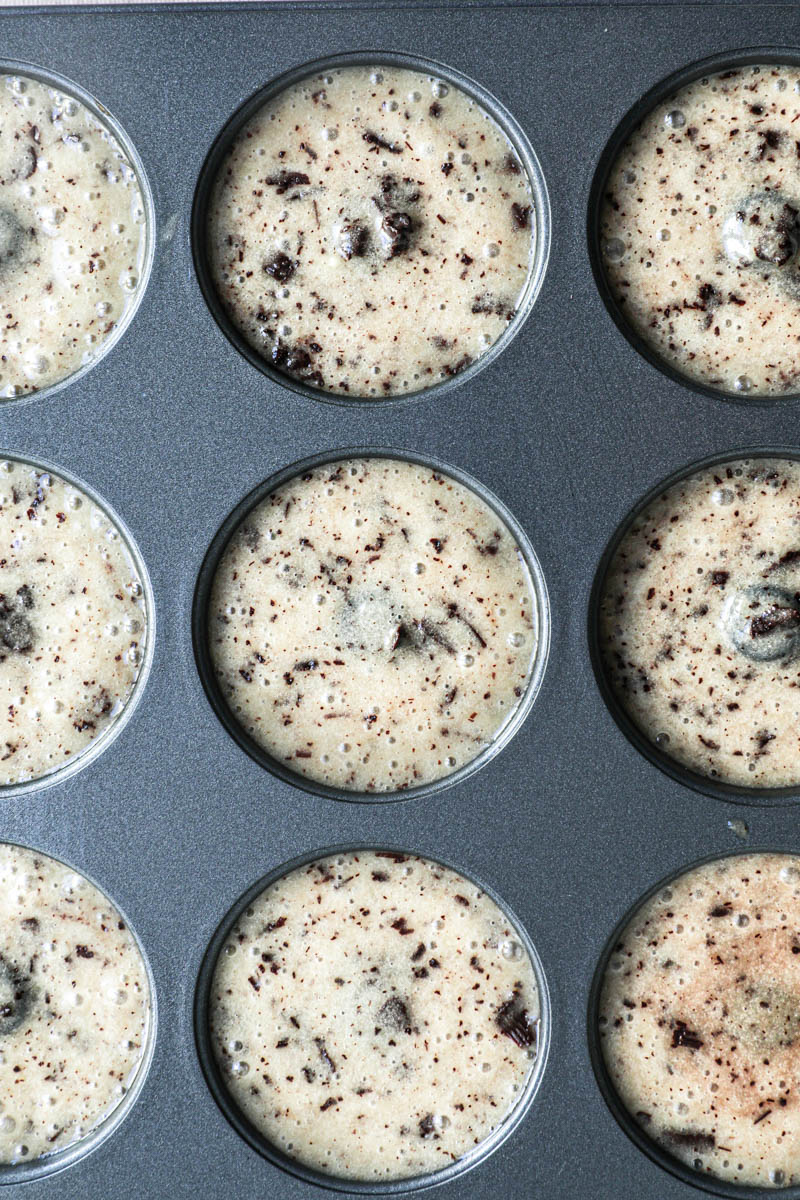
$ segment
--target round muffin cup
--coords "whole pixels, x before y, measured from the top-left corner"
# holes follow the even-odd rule
[[[748,845],[715,853],[680,867],[655,884],[636,900],[617,924],[603,949],[591,983],[588,1005],[587,1036],[590,1060],[598,1087],[611,1113],[623,1131],[637,1148],[661,1168],[687,1184],[711,1194],[735,1200],[800,1200],[800,1186],[780,1187],[760,1187],[729,1182],[694,1170],[672,1156],[647,1136],[622,1102],[610,1077],[603,1055],[598,1030],[599,1007],[603,981],[615,946],[640,908],[665,888],[692,870],[723,859],[761,853],[786,854],[800,853],[800,846],[795,849],[758,844]]]
[[[782,64],[800,66],[800,49],[767,46],[720,53],[682,68],[647,91],[625,115],[616,128],[602,154],[595,172],[589,195],[587,229],[589,258],[596,285],[607,310],[618,328],[638,354],[671,380],[696,393],[714,399],[723,400],[746,407],[768,407],[800,402],[800,393],[773,395],[747,394],[709,386],[680,372],[655,352],[629,323],[609,287],[601,253],[600,220],[603,197],[610,174],[621,150],[634,130],[655,106],[686,85],[727,69],[749,66]]]
[[[800,451],[776,447],[748,447],[713,455],[697,461],[673,473],[653,487],[622,520],[605,549],[593,581],[589,606],[588,634],[590,658],[598,687],[605,703],[617,725],[636,749],[650,762],[671,778],[695,791],[717,799],[750,806],[790,805],[800,801],[800,783],[784,787],[755,787],[750,789],[716,780],[693,771],[661,751],[639,728],[623,708],[610,686],[603,667],[599,630],[599,611],[606,574],[619,547],[634,521],[661,494],[676,484],[700,471],[723,463],[745,459],[783,458],[800,461]]]
[[[155,209],[150,185],[141,159],[135,147],[120,123],[101,102],[77,84],[61,75],[27,62],[4,59],[0,59],[0,76],[15,76],[26,77],[70,95],[85,107],[116,139],[135,173],[145,213],[144,247],[140,276],[131,303],[92,359],[64,378],[51,385],[19,396],[0,399],[0,410],[10,404],[20,404],[51,397],[63,388],[73,385],[95,367],[117,343],[134,318],[147,288],[153,264],[155,249]]]
[[[467,473],[433,458],[419,455],[414,452],[383,447],[355,447],[319,454],[299,461],[276,473],[252,490],[234,509],[217,532],[202,564],[195,589],[192,616],[192,632],[196,664],[207,696],[217,716],[230,735],[257,763],[285,782],[313,794],[340,801],[382,803],[419,798],[439,792],[470,777],[484,766],[508,744],[524,722],[538,694],[548,659],[550,638],[550,607],[544,575],[533,548],[521,527],[502,502]],[[291,770],[262,747],[245,731],[223,697],[213,669],[208,641],[208,610],[215,575],[230,539],[244,519],[271,493],[306,471],[353,458],[389,459],[412,463],[437,471],[463,485],[484,501],[507,527],[515,540],[531,579],[536,607],[536,648],[525,692],[514,711],[489,744],[473,759],[448,775],[413,788],[386,792],[349,790],[317,782]]]
[[[385,851],[415,855],[419,853],[403,846],[369,843],[348,843],[311,851],[277,867],[259,880],[238,899],[216,930],[208,946],[200,968],[194,997],[194,1019],[196,1048],[204,1076],[215,1101],[228,1121],[248,1145],[277,1166],[306,1181],[336,1191],[344,1191],[356,1195],[400,1195],[448,1182],[470,1170],[488,1157],[511,1135],[524,1118],[536,1095],[546,1067],[551,1037],[551,1004],[544,969],[533,942],[521,922],[494,890],[478,878],[440,856],[420,855],[456,872],[481,889],[509,919],[530,958],[539,994],[540,1017],[535,1063],[518,1101],[498,1127],[481,1143],[448,1167],[428,1174],[385,1181],[359,1180],[330,1175],[305,1166],[284,1153],[266,1138],[241,1114],[225,1084],[213,1053],[209,1029],[209,1000],[216,964],[226,940],[241,915],[265,889],[293,871],[322,858],[341,853],[364,851]]]
[[[402,53],[375,51],[361,51],[331,56],[305,63],[277,77],[246,100],[219,133],[203,165],[196,189],[191,220],[192,253],[198,282],[212,316],[235,349],[261,373],[284,388],[314,400],[351,407],[382,408],[441,396],[471,379],[504,351],[526,321],[541,288],[549,258],[551,231],[550,205],[542,168],[526,136],[512,115],[481,85],[442,63]],[[234,139],[259,109],[286,89],[322,71],[357,66],[402,68],[433,75],[471,97],[490,115],[507,138],[523,166],[531,191],[533,203],[532,225],[533,252],[526,284],[511,322],[486,352],[457,374],[419,390],[385,397],[358,397],[324,391],[278,371],[250,346],[226,313],[215,288],[207,256],[207,228],[210,197],[218,172]]]
[[[32,1161],[15,1164],[0,1164],[0,1186],[27,1183],[43,1179],[67,1168],[78,1162],[102,1145],[118,1128],[128,1115],[143,1089],[152,1062],[157,1035],[157,1003],[155,983],[150,963],[135,929],[119,905],[95,879],[58,855],[54,855],[27,844],[15,842],[10,844],[45,855],[79,875],[99,890],[120,915],[134,939],[145,969],[149,994],[149,1013],[142,1055],[132,1082],[120,1103],[82,1138],[61,1150]]]
[[[16,784],[0,785],[0,800],[40,790],[62,782],[83,769],[103,753],[122,731],[131,718],[145,689],[153,660],[156,632],[155,600],[148,571],[132,534],[123,520],[96,491],[80,479],[54,464],[38,458],[0,449],[0,459],[15,462],[56,476],[78,489],[108,517],[118,531],[127,551],[130,555],[141,586],[145,604],[146,638],[141,666],[130,695],[119,716],[82,751],[42,776]]]

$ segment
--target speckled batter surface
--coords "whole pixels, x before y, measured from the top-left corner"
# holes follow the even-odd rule
[[[665,753],[703,776],[745,787],[781,787],[800,782],[800,465],[788,459],[735,460],[699,471],[664,491],[637,517],[623,539],[608,570],[600,600],[599,631],[604,670],[617,699],[641,731]]]
[[[452,84],[407,69],[349,67],[310,77],[269,100],[237,137],[219,173],[209,207],[209,257],[213,280],[228,315],[257,353],[281,371],[325,391],[375,398],[422,389],[458,372],[485,353],[511,321],[526,284],[532,257],[532,196],[527,177],[507,138],[480,105]]]
[[[137,178],[114,135],[76,99],[31,78],[0,74],[0,285],[3,297],[0,330],[0,397],[13,397],[53,385],[95,358],[133,300],[142,271],[145,243],[145,210]]]
[[[235,925],[218,960],[211,991],[211,1034],[215,1055],[233,1100],[258,1131],[285,1153],[326,1173],[357,1179],[382,1179],[423,1174],[446,1167],[479,1144],[502,1123],[519,1100],[537,1055],[540,1012],[538,989],[531,961],[508,917],[475,884],[435,862],[394,852],[357,851],[323,859],[295,870],[265,890]]]
[[[294,478],[257,506],[236,531],[222,557],[213,585],[209,613],[209,651],[222,694],[246,732],[279,761],[311,780],[357,791],[389,791],[421,785],[448,775],[481,754],[507,722],[524,696],[538,639],[539,615],[531,579],[515,539],[494,511],[465,486],[428,467],[395,460],[369,459],[330,463]]]
[[[0,843],[0,1163],[27,1162],[62,1149],[79,1140],[120,1104],[134,1078],[144,1051],[150,1019],[150,995],[146,971],[136,940],[108,898],[90,882],[61,863],[35,851]]]
[[[602,1053],[618,1094],[644,1132],[670,1154],[702,1172],[743,1184],[781,1187],[800,1183],[797,1147],[800,1136],[800,859],[790,855],[748,854],[719,860],[684,874],[639,908],[615,947],[603,985],[599,1015]]]
[[[778,395],[800,391],[800,179],[797,174],[800,102],[800,71],[796,66],[766,65],[731,70],[689,84],[658,104],[637,128],[619,154],[607,183],[600,215],[601,250],[608,281],[622,313],[636,333],[670,366],[699,383],[744,395]]]
[[[74,758],[118,719],[131,695],[142,664],[147,634],[147,617],[141,579],[119,531],[108,515],[77,487],[27,464],[0,461],[0,746],[0,785],[15,784],[44,776]]]

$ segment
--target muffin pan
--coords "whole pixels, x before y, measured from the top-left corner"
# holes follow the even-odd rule
[[[660,880],[705,856],[753,846],[798,850],[796,808],[745,806],[695,793],[648,762],[619,731],[594,681],[586,633],[592,582],[613,530],[651,488],[688,463],[761,445],[797,448],[796,410],[790,403],[734,405],[691,389],[639,356],[611,319],[593,278],[586,232],[591,183],[614,130],[632,106],[663,78],[706,57],[757,45],[800,47],[800,12],[789,5],[390,3],[339,0],[334,4],[8,11],[4,15],[4,55],[65,75],[109,106],[142,158],[155,206],[154,263],[148,287],[127,332],[87,374],[48,397],[0,406],[0,448],[55,465],[94,488],[129,525],[151,577],[158,628],[151,674],[132,720],[104,754],[58,786],[4,799],[0,836],[64,859],[101,883],[135,926],[153,970],[160,1019],[152,1066],[124,1124],[102,1146],[60,1174],[18,1188],[20,1195],[71,1200],[174,1196],[309,1198],[325,1193],[255,1154],[224,1117],[206,1084],[194,1040],[195,989],[208,942],[239,896],[282,864],[333,845],[386,844],[445,861],[497,891],[527,931],[541,959],[553,1009],[550,1055],[534,1103],[500,1149],[437,1194],[474,1200],[507,1195],[683,1200],[698,1194],[689,1182],[666,1173],[625,1136],[604,1101],[591,1068],[586,1009],[593,975],[609,935],[634,902]],[[303,458],[359,445],[411,452],[462,469],[507,505],[535,548],[553,609],[551,652],[536,705],[514,738],[478,774],[432,796],[387,804],[350,804],[306,793],[260,768],[227,733],[205,696],[192,649],[192,608],[198,574],[216,532],[239,502],[270,476]],[[193,265],[190,216],[201,169],[221,130],[247,99],[282,73],[324,56],[370,49],[421,55],[475,80],[513,115],[539,158],[552,212],[552,249],[539,297],[513,341],[472,376],[404,404],[345,407],[321,403],[261,374],[232,347],[209,312]]]

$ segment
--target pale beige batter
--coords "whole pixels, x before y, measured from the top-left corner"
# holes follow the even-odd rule
[[[478,103],[451,84],[408,69],[345,67],[308,78],[270,100],[239,133],[222,166],[210,202],[208,231],[210,267],[215,285],[229,317],[257,353],[282,372],[326,391],[373,398],[416,391],[457,373],[484,354],[512,320],[529,276],[534,242],[531,188],[524,170],[505,135]]]
[[[599,635],[604,671],[616,698],[642,732],[666,754],[703,776],[748,788],[790,786],[800,782],[800,467],[792,460],[736,460],[700,470],[665,490],[634,520],[615,553],[602,586],[599,616]]]
[[[472,882],[435,862],[395,852],[356,851],[322,859],[292,871],[259,895],[233,927],[217,963],[210,994],[210,1029],[215,1056],[234,1103],[263,1136],[297,1161],[333,1175],[355,1179],[385,1179],[421,1175],[450,1165],[487,1138],[518,1104],[535,1063],[539,1044],[540,1001],[534,970],[519,935],[502,910]]]
[[[35,851],[0,843],[0,1163],[23,1163],[62,1150],[84,1137],[122,1102],[140,1066],[148,1038],[151,1004],[147,973],[136,939],[106,896],[82,876],[57,861]]]
[[[101,508],[77,487],[35,466],[10,460],[0,462],[0,776],[0,785],[16,784],[45,776],[76,757],[117,721],[131,696],[144,659],[147,635],[146,603],[138,570],[117,526]]]
[[[540,631],[540,617],[531,578],[514,537],[492,509],[465,486],[429,467],[390,459],[336,461],[303,473],[275,491],[242,522],[223,554],[213,585],[209,613],[209,641],[212,663],[223,697],[246,732],[279,761],[309,779],[356,791],[392,791],[422,785],[450,774],[482,753],[506,724],[525,695]]]
[[[734,394],[775,396],[800,391],[800,180],[797,173],[800,105],[800,69],[790,65],[765,65],[736,68],[687,85],[658,104],[639,125],[620,152],[605,187],[600,216],[601,254],[609,284],[623,317],[660,358],[690,379]]]
[[[614,948],[601,991],[599,1029],[604,1060],[620,1098],[644,1132],[670,1154],[702,1172],[730,1181],[759,1186],[788,1186],[800,1183],[797,1147],[800,1142],[800,859],[792,855],[752,854],[723,858],[684,874],[639,908]]]
[[[31,78],[0,73],[0,285],[3,295],[0,328],[0,397],[11,398],[56,384],[96,358],[137,295],[144,264],[145,242],[145,208],[137,176],[114,135],[77,99]]]

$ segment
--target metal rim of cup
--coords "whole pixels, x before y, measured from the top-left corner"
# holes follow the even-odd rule
[[[696,869],[730,858],[739,858],[760,854],[795,856],[800,866],[800,850],[789,850],[769,844],[757,844],[750,848],[735,848],[711,854],[676,869],[652,886],[631,905],[616,925],[605,943],[591,982],[587,1010],[587,1038],[590,1061],[598,1088],[615,1121],[637,1148],[659,1167],[694,1188],[731,1200],[765,1200],[770,1197],[780,1200],[800,1200],[800,1184],[784,1187],[740,1184],[692,1169],[655,1142],[636,1121],[619,1096],[606,1065],[599,1034],[599,1010],[603,984],[614,948],[640,910],[662,890]]]
[[[238,745],[259,765],[287,783],[306,792],[334,800],[361,803],[389,803],[426,797],[467,780],[496,756],[511,741],[528,716],[541,687],[549,655],[551,625],[549,599],[543,571],[527,535],[501,500],[466,472],[436,458],[403,449],[361,446],[322,452],[281,469],[249,492],[227,517],[214,536],[198,574],[192,606],[192,636],[196,666],[207,697],[219,721]],[[318,782],[287,767],[246,732],[222,694],[211,660],[208,633],[208,614],[214,579],[229,542],[241,524],[270,494],[307,471],[352,459],[388,459],[413,464],[436,471],[460,484],[489,506],[513,537],[529,580],[536,610],[536,643],[523,696],[486,746],[476,756],[451,773],[412,788],[389,791],[358,791]]]
[[[595,171],[590,189],[587,222],[588,255],[596,286],[603,302],[616,327],[639,355],[669,379],[705,397],[747,407],[759,408],[794,404],[800,401],[800,391],[783,394],[745,393],[714,387],[683,373],[659,355],[630,323],[620,307],[608,282],[601,245],[600,230],[603,196],[608,179],[620,152],[639,124],[659,104],[687,85],[725,70],[753,66],[800,66],[800,49],[772,46],[763,46],[723,52],[685,66],[651,87],[626,113],[616,127],[602,153]]]
[[[156,228],[155,208],[150,184],[138,151],[118,119],[95,97],[75,82],[62,75],[25,61],[0,58],[0,76],[18,76],[24,80],[29,79],[53,88],[72,97],[87,109],[113,136],[135,174],[144,210],[144,243],[141,253],[141,268],[137,284],[129,304],[92,358],[71,373],[49,385],[15,396],[0,398],[0,411],[7,405],[18,405],[49,398],[64,388],[75,384],[87,375],[112,349],[122,337],[137,313],[149,284],[155,256]]]
[[[607,708],[618,727],[638,752],[653,765],[677,782],[709,797],[751,807],[788,805],[800,802],[800,761],[798,765],[798,782],[782,787],[749,787],[725,782],[692,770],[661,750],[641,729],[627,713],[609,682],[604,665],[599,626],[600,610],[607,573],[618,550],[634,523],[645,510],[668,489],[711,467],[751,460],[774,459],[800,462],[800,451],[777,447],[747,447],[705,457],[675,471],[648,491],[623,518],[617,526],[601,557],[592,585],[589,606],[588,635],[590,659],[598,688]]]
[[[72,1166],[95,1150],[113,1135],[131,1111],[143,1089],[152,1063],[157,1037],[158,1011],[155,981],[150,963],[139,936],[125,913],[116,902],[96,880],[59,855],[51,854],[29,845],[15,841],[0,843],[40,855],[65,867],[88,882],[111,906],[124,922],[134,941],[144,967],[148,990],[147,1023],[143,1039],[142,1053],[124,1095],[116,1105],[81,1137],[63,1148],[35,1159],[14,1164],[0,1164],[0,1186],[21,1184],[44,1179]]]
[[[156,636],[156,611],[154,594],[149,574],[138,546],[128,526],[106,500],[96,491],[76,476],[49,461],[0,448],[0,461],[9,461],[45,474],[50,474],[78,490],[105,515],[119,534],[142,589],[144,604],[145,635],[142,661],[131,691],[118,716],[81,751],[37,777],[11,784],[0,784],[0,800],[44,789],[71,777],[89,765],[105,751],[128,724],[144,693],[153,661]]]
[[[375,50],[343,53],[308,61],[276,77],[250,96],[232,115],[217,136],[201,168],[196,187],[191,218],[191,246],[196,278],[210,313],[229,343],[259,372],[284,389],[313,400],[347,407],[384,409],[443,395],[472,379],[502,353],[524,325],[539,294],[547,268],[551,237],[551,217],[548,193],[541,165],[524,131],[507,109],[482,85],[445,64],[419,56]],[[252,347],[226,312],[214,284],[208,260],[207,235],[208,210],[213,187],[231,145],[247,122],[267,103],[287,89],[320,72],[355,66],[401,68],[428,74],[451,85],[475,101],[499,127],[523,165],[533,198],[533,235],[528,276],[513,318],[490,347],[467,367],[455,375],[410,392],[386,396],[358,396],[318,389],[287,373],[279,371]]]
[[[273,869],[245,891],[234,903],[215,931],[205,951],[198,974],[193,1003],[195,1046],[206,1084],[223,1115],[248,1145],[275,1165],[307,1182],[332,1190],[360,1195],[395,1195],[420,1190],[453,1180],[481,1163],[503,1144],[524,1120],[535,1098],[545,1072],[551,1041],[551,1003],[544,969],[536,947],[522,922],[494,890],[477,877],[441,857],[417,853],[403,846],[369,842],[339,844],[307,852]],[[496,1128],[481,1142],[450,1165],[434,1172],[385,1180],[364,1180],[332,1175],[302,1164],[280,1149],[254,1127],[240,1111],[225,1083],[213,1051],[210,1030],[210,996],[217,961],[230,932],[246,909],[268,888],[294,871],[319,860],[339,854],[378,851],[382,850],[434,862],[456,873],[477,887],[491,899],[508,920],[529,956],[539,995],[539,1033],[536,1058],[520,1095]]]

